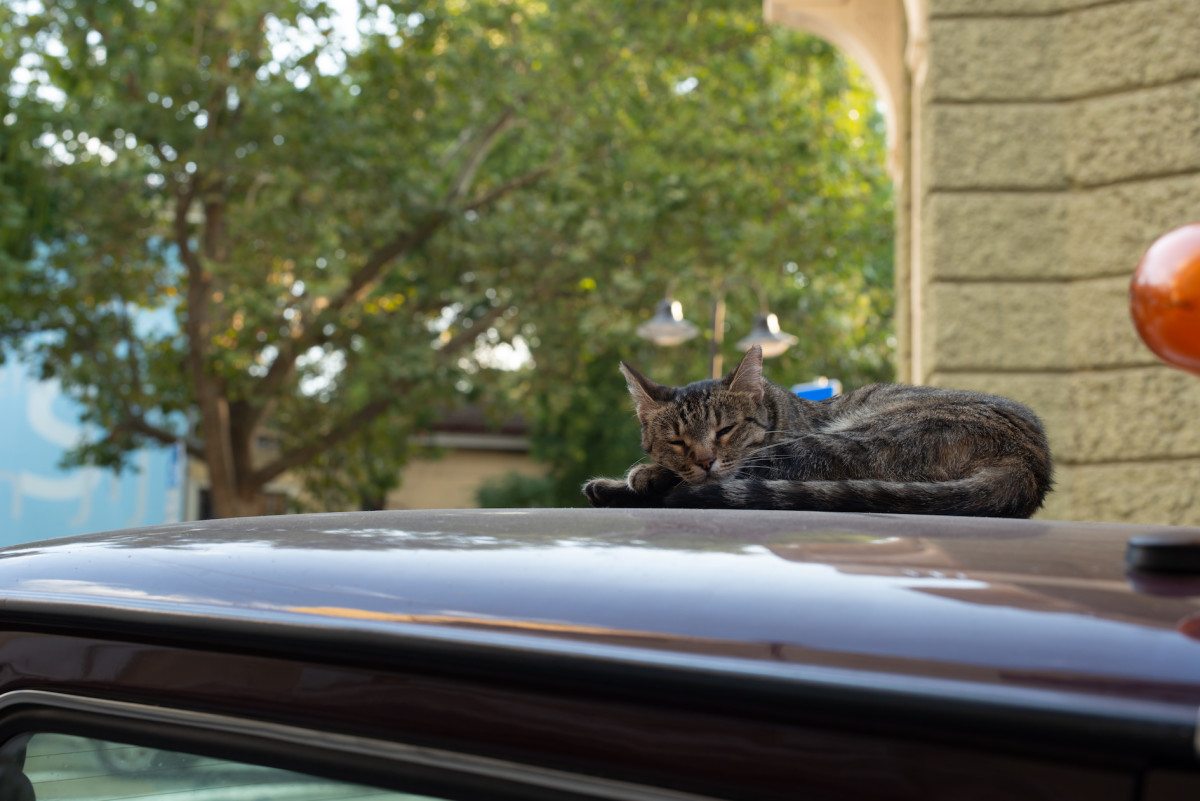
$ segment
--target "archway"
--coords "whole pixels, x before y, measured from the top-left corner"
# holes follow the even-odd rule
[[[918,117],[910,112],[919,105],[925,65],[923,0],[764,0],[764,20],[818,35],[844,50],[859,66],[875,88],[887,125],[887,164],[896,192],[895,306],[896,368],[898,380],[919,383],[923,377],[919,316],[922,308],[921,287],[919,160],[915,155],[920,142]]]

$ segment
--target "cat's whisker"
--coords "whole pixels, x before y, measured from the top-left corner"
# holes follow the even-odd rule
[[[758,456],[750,455],[739,460],[739,464],[766,464],[775,461],[775,458],[769,455]]]
[[[627,467],[624,474],[628,474],[632,469],[640,464],[644,464],[653,463],[647,457],[643,457],[630,464],[628,468]]]
[[[783,440],[759,447],[747,453],[752,456],[773,449],[800,441],[801,438],[792,438],[794,439]]]

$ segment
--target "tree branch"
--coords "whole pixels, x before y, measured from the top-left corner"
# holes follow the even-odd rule
[[[348,306],[361,301],[373,289],[382,275],[384,267],[392,260],[422,245],[450,218],[444,214],[436,214],[415,231],[400,235],[372,253],[365,264],[355,273],[346,289],[306,326],[302,334],[280,345],[279,352],[259,385],[258,396],[270,398],[293,376],[298,355],[316,344],[324,325]],[[256,411],[257,422],[261,420],[267,408],[265,404]]]
[[[400,234],[373,252],[364,264],[352,277],[346,289],[323,310],[321,320],[339,312],[349,305],[360,302],[373,290],[387,264],[422,245],[452,217],[448,211],[439,211],[432,214],[413,231]],[[500,136],[516,123],[515,109],[508,107],[474,144],[464,164],[452,182],[445,199],[447,206],[451,206],[467,193],[477,171]],[[531,181],[527,181],[504,189],[508,191]]]
[[[289,450],[270,463],[255,471],[249,478],[248,484],[258,489],[288,470],[301,465],[360,431],[386,411],[397,399],[406,385],[392,385],[394,394],[377,398],[367,403],[319,437],[301,446]]]
[[[119,399],[127,417],[111,429],[113,434],[123,431],[129,431],[142,434],[164,444],[171,445],[183,440],[190,456],[204,458],[204,449],[202,444],[186,437],[181,437],[168,430],[150,424],[145,418],[144,413],[136,410],[128,398],[124,397]],[[132,392],[140,392],[143,385],[142,369],[137,353],[137,342],[131,318],[123,311],[119,316],[128,347],[128,353],[126,359],[130,373],[129,382]]]
[[[287,451],[271,462],[255,471],[250,478],[251,485],[259,488],[288,470],[299,466],[357,433],[383,414],[403,395],[409,384],[405,378],[388,385],[386,392],[367,403],[314,440]],[[484,329],[507,311],[509,307],[502,306],[492,308],[471,326],[453,337],[436,352],[437,358],[444,359],[473,343]]]
[[[509,181],[490,191],[477,196],[463,206],[463,211],[478,210],[512,191],[535,183],[547,174],[553,169],[554,164],[548,164]]]
[[[129,316],[127,307],[123,307],[117,315],[128,348],[125,361],[131,374],[129,384],[133,392],[140,392],[143,386],[141,365],[138,356],[138,340],[135,334],[132,321]]]
[[[198,185],[193,182],[188,184],[186,191],[178,191],[174,192],[176,205],[173,223],[175,243],[180,251],[179,255],[188,270],[189,282],[203,281],[203,271],[202,266],[190,246],[188,223],[187,218],[198,191]]]
[[[448,149],[438,160],[439,166],[443,167],[451,163],[461,150],[471,138],[474,132],[474,128],[468,127],[462,130]]]
[[[475,142],[465,161],[449,187],[445,199],[446,205],[452,205],[466,195],[477,172],[501,135],[516,124],[516,113],[514,108],[509,105]]]
[[[294,375],[299,355],[319,343],[320,333],[326,323],[349,306],[362,302],[378,284],[388,264],[420,247],[452,218],[452,212],[443,210],[432,214],[414,230],[400,234],[373,252],[351,278],[347,286],[306,326],[300,335],[283,344],[259,386],[258,396],[269,399],[253,411],[251,424],[258,425],[273,407],[273,398]],[[517,123],[515,108],[509,106],[477,139],[447,192],[446,204],[451,207],[468,192],[478,170],[502,134]],[[458,211],[476,210],[517,189],[533,184],[552,169],[552,165],[546,165],[474,198]]]
[[[150,424],[143,417],[134,415],[113,427],[112,432],[128,431],[141,434],[151,438],[165,445],[171,445],[183,441],[189,455],[198,459],[204,459],[205,455],[203,444],[196,440],[186,437],[181,437],[168,430]]]

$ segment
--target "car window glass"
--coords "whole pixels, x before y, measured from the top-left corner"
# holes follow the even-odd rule
[[[28,738],[24,758],[24,773],[32,787],[31,800],[115,801],[119,799],[170,799],[174,801],[325,801],[437,801],[427,796],[377,789],[275,768],[165,750],[59,734],[37,733]],[[16,799],[27,797],[18,792]]]

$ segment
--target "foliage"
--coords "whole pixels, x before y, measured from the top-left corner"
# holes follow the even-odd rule
[[[3,123],[4,208],[18,207],[3,244],[9,260],[0,279],[0,339],[86,404],[88,421],[105,434],[75,453],[76,460],[116,466],[133,447],[185,437],[192,454],[208,463],[219,513],[245,513],[260,489],[286,471],[300,472],[316,499],[375,498],[394,481],[411,433],[426,425],[437,405],[467,399],[505,408],[531,402],[536,453],[552,464],[559,499],[583,475],[624,469],[636,455],[636,435],[615,362],[624,357],[668,382],[699,378],[701,341],[658,354],[631,333],[667,289],[695,310],[718,290],[728,294],[732,332],[746,329],[760,290],[803,344],[774,365],[782,376],[836,375],[849,383],[887,375],[891,236],[888,185],[881,168],[881,124],[860,76],[823,42],[762,26],[758,3],[509,0],[362,2],[357,31],[340,30],[324,1],[48,0],[0,7],[0,63],[7,102]],[[531,348],[536,369],[495,370],[495,357],[510,343]]]
[[[661,382],[680,384],[707,377],[711,306],[721,296],[727,306],[722,353],[726,370],[740,357],[735,340],[748,331],[763,297],[800,344],[768,363],[767,375],[784,386],[824,375],[840,379],[847,388],[892,378],[892,189],[884,168],[885,131],[864,78],[825,42],[760,25],[756,6],[727,12],[712,10],[691,18],[680,35],[687,43],[667,56],[661,52],[635,80],[645,100],[608,130],[604,162],[578,165],[576,197],[591,197],[557,243],[558,229],[543,235],[569,260],[574,254],[583,267],[577,291],[548,306],[524,309],[521,319],[534,323],[536,368],[524,389],[532,419],[533,455],[550,463],[551,490],[516,478],[490,486],[480,497],[490,505],[585,505],[578,487],[596,475],[620,475],[641,457],[637,422],[616,364],[624,359]],[[673,348],[657,348],[637,338],[634,330],[666,292],[679,300],[705,335]]]
[[[531,508],[545,508],[563,505],[556,502],[555,487],[557,482],[553,476],[531,476],[513,471],[501,477],[488,481],[476,491],[480,508]]]

